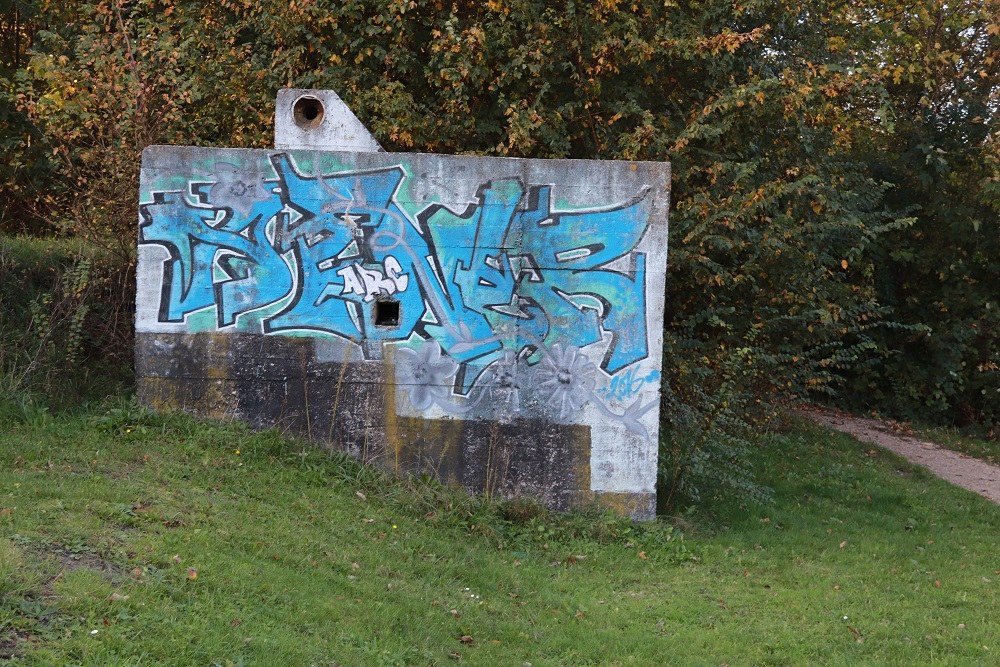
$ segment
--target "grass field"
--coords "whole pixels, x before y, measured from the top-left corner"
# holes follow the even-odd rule
[[[425,481],[400,482],[275,434],[146,414],[124,403],[56,417],[31,404],[0,406],[0,655],[30,665],[423,665],[461,663],[491,665],[997,664],[1000,660],[1000,508],[846,437],[797,424],[784,433],[759,437],[756,463],[761,480],[775,488],[772,503],[743,507],[736,499],[714,500],[682,519],[639,526],[604,515],[550,516],[526,504],[507,505],[474,499]]]
[[[928,440],[947,448],[988,462],[994,465],[1000,465],[1000,440],[973,436],[953,428],[937,427],[916,427],[916,437]]]

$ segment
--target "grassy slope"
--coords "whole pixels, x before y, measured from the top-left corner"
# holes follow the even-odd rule
[[[268,433],[253,435],[235,427],[205,426],[186,419],[142,417],[127,409],[61,419],[22,409],[24,421],[0,423],[0,650],[16,642],[25,664],[154,665],[319,665],[438,664],[454,658],[473,664],[858,664],[985,664],[1000,661],[999,508],[845,438],[814,429],[760,438],[762,477],[776,487],[772,506],[749,510],[716,502],[712,530],[692,529],[682,544],[665,527],[637,528],[599,516],[586,531],[583,517],[505,521],[496,508],[425,484],[402,484]]]
[[[989,439],[970,435],[953,428],[937,427],[917,427],[916,432],[916,437],[926,439],[947,448],[985,461],[995,465],[1000,465],[1000,439]]]

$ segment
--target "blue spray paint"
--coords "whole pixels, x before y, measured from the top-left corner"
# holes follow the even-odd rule
[[[269,159],[276,179],[227,164],[217,163],[213,177],[189,183],[188,191],[153,191],[141,209],[140,243],[166,247],[159,317],[162,322],[182,322],[192,313],[213,308],[217,328],[272,334],[292,332],[335,335],[361,344],[366,357],[379,357],[382,343],[407,340],[414,334],[435,344],[460,366],[454,377],[459,393],[467,393],[492,364],[491,378],[498,373],[496,363],[524,358],[530,366],[553,358],[551,350],[575,350],[611,337],[600,369],[611,376],[648,356],[646,321],[646,257],[634,249],[648,228],[651,206],[648,187],[629,201],[608,206],[570,210],[555,209],[550,185],[526,185],[518,179],[499,179],[482,184],[475,199],[461,213],[434,203],[411,217],[395,200],[407,176],[402,166],[309,176],[301,174],[288,155],[278,152]],[[375,310],[386,300],[398,303],[399,316],[392,326],[376,326]],[[636,378],[607,389],[607,399],[624,399],[635,391]],[[561,407],[576,407],[578,393],[561,395]],[[266,313],[258,318],[242,316],[255,311]]]

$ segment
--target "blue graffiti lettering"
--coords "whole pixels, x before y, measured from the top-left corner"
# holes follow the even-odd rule
[[[638,376],[634,368],[630,368],[612,377],[609,385],[594,392],[601,395],[608,400],[615,400],[620,401],[635,395],[647,383],[653,383],[660,380],[660,371],[654,370],[643,376]]]
[[[187,191],[152,191],[141,207],[140,243],[165,247],[159,320],[180,323],[193,312],[214,309],[217,327],[271,334],[302,332],[339,336],[362,345],[365,356],[378,358],[383,343],[418,338],[431,342],[458,365],[454,379],[458,392],[467,394],[484,373],[495,379],[498,361],[520,359],[533,366],[553,360],[551,350],[575,350],[604,341],[606,353],[599,368],[613,378],[609,386],[593,390],[609,400],[623,400],[657,378],[620,372],[649,355],[646,324],[646,256],[635,249],[647,230],[652,206],[648,187],[628,201],[605,207],[561,210],[554,205],[552,185],[527,185],[515,177],[485,182],[463,211],[433,203],[411,217],[395,199],[407,176],[402,166],[314,175],[301,174],[289,155],[277,152],[268,163],[247,168],[217,163],[211,177],[189,183]],[[372,326],[376,303],[386,297],[401,303],[395,326]],[[574,407],[590,393],[556,393],[561,410]]]

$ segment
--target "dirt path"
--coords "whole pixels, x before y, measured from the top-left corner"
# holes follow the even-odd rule
[[[1000,467],[938,446],[933,443],[894,433],[885,425],[875,420],[856,417],[847,414],[816,410],[800,411],[804,416],[822,425],[851,435],[859,440],[880,446],[904,457],[913,463],[923,466],[942,479],[984,496],[995,503],[1000,504]]]

